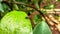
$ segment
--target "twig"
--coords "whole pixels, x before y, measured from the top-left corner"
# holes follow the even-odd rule
[[[44,17],[46,16],[40,11],[42,10],[37,9],[33,6],[28,4],[25,4],[21,2],[7,2],[7,3],[11,4],[9,3],[14,4],[24,5],[32,8],[39,12],[42,17],[46,20],[48,20]],[[32,24],[34,24],[33,22]]]

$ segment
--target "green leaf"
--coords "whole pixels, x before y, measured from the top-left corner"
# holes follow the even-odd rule
[[[13,8],[16,10],[19,10],[18,6],[16,5],[18,4],[13,4]]]
[[[18,6],[16,5],[18,4],[13,4],[13,9],[15,10],[19,10]],[[16,0],[11,0],[11,2],[16,2]]]
[[[52,5],[45,6],[42,8],[47,9],[53,9],[58,5],[54,4],[50,4]]]
[[[45,21],[43,21],[35,27],[33,31],[33,34],[52,34],[49,28],[49,27]]]
[[[34,16],[34,23],[36,24],[41,22],[42,21],[42,17],[38,14]]]
[[[8,13],[1,19],[0,28],[0,34],[30,34],[32,31],[32,26],[30,20],[31,19],[26,19],[27,14],[25,12],[21,11],[18,11],[14,10]]]
[[[36,6],[37,10],[39,7],[39,3],[38,5],[39,1],[38,0],[34,0],[34,2]]]
[[[43,14],[47,14],[46,9],[42,9],[41,11]]]
[[[9,10],[10,10],[9,6],[4,3],[2,3],[3,9],[5,12]]]
[[[0,11],[3,12],[4,12],[1,2],[0,3]]]

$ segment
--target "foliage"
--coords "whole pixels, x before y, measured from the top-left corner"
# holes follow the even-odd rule
[[[40,23],[34,28],[33,33],[34,34],[52,34],[49,28],[49,27],[45,21],[43,21]]]
[[[53,4],[51,3],[51,0],[0,0],[0,15],[1,17],[0,17],[0,20],[3,18],[3,16],[12,11],[15,10],[19,12],[19,11],[24,11],[30,17],[31,16],[32,12],[39,12],[40,14],[37,15],[37,14],[36,15],[33,15],[34,17],[31,22],[34,22],[34,23],[32,23],[32,25],[33,27],[32,27],[34,32],[32,33],[35,34],[36,33],[37,34],[37,33],[40,34],[41,33],[44,34],[44,32],[47,34],[48,31],[48,34],[51,34],[48,24],[46,24],[47,22],[46,23],[41,21],[42,21],[46,20],[45,16],[47,13],[46,10],[43,9],[49,9],[50,10],[50,9],[54,9],[57,6],[57,4]],[[59,2],[60,0],[55,0],[55,2]],[[55,15],[56,17],[60,18],[60,16],[59,15],[57,16]],[[41,11],[41,4],[43,4],[42,6],[43,6]],[[44,3],[46,2],[46,5],[44,5]],[[21,15],[22,17],[25,17],[23,15]],[[41,29],[46,28],[46,30],[44,29],[44,30]],[[42,19],[42,17],[45,18],[45,19]],[[39,30],[38,32],[35,31]],[[9,18],[6,16],[6,18]],[[37,24],[38,26],[36,26]],[[36,27],[36,29],[34,27]],[[40,30],[39,28],[41,28]],[[18,18],[21,19],[21,18]],[[44,6],[43,5],[44,5]],[[18,13],[17,13],[18,14]],[[13,15],[13,14],[12,14]],[[20,17],[20,16],[19,16]],[[15,18],[14,18],[15,19]],[[5,20],[6,20],[6,19]],[[17,19],[18,20],[18,19]],[[2,21],[3,22],[3,21]],[[28,26],[28,25],[27,25]],[[33,25],[34,25],[34,26]],[[41,31],[40,31],[41,30]],[[46,31],[47,30],[47,31]],[[43,32],[43,33],[42,33]]]
[[[32,27],[29,19],[25,17],[28,15],[24,12],[22,11],[12,11],[8,13],[1,19],[0,28],[0,34],[30,34],[32,31]]]

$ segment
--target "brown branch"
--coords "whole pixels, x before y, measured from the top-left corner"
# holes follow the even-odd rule
[[[35,8],[34,6],[27,4],[25,4],[21,2],[8,2],[10,3],[19,4],[27,6],[32,8],[39,12],[41,16],[42,16],[46,19],[44,20],[48,20],[45,18],[45,16],[40,10]],[[52,21],[52,20],[51,19],[51,21]],[[53,20],[53,22],[54,22],[54,21]]]
[[[60,9],[42,9],[40,10],[44,10],[48,13],[46,14],[56,14],[60,15]]]
[[[45,17],[47,21],[46,21],[50,26],[54,26],[54,24],[46,15]]]
[[[40,14],[41,15],[45,18],[43,13],[39,10],[34,7],[34,6],[27,4],[26,4],[19,2],[7,2],[10,3],[19,4],[27,6],[32,8],[39,12]],[[33,22],[32,24],[34,24]]]
[[[56,19],[52,14],[46,16],[54,23],[57,24],[60,22],[57,20]]]
[[[7,3],[11,4],[9,3],[14,4],[24,5],[32,8],[39,12],[42,17],[47,21],[47,18],[46,20],[45,15],[40,11],[42,10],[36,9],[37,8],[33,6],[28,4],[25,4],[21,2],[7,2]],[[32,23],[33,25],[35,24],[33,23]],[[54,21],[53,20],[53,22],[54,22]]]
[[[52,8],[52,10],[46,9],[47,14],[56,14],[60,15],[60,9],[55,9],[53,10]],[[37,9],[32,5],[21,3],[23,2],[12,2],[10,3],[19,4],[24,5],[32,8],[38,11],[40,11],[40,13],[42,13],[41,10]],[[54,13],[54,10],[56,11]],[[42,10],[44,10],[43,8]]]

